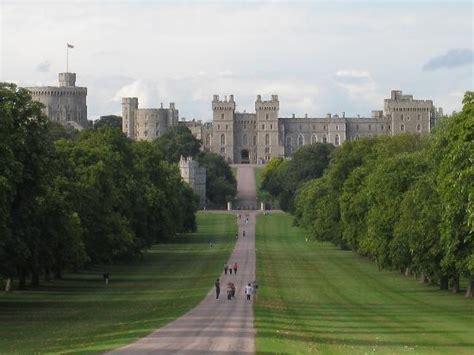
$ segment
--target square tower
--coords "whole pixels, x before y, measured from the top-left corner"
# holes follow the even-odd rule
[[[284,148],[282,142],[280,142],[279,125],[279,101],[277,95],[272,95],[271,100],[262,102],[261,95],[258,95],[255,103],[256,117],[257,147],[257,162],[261,163],[269,160],[273,157],[284,157]]]
[[[212,142],[213,152],[223,156],[227,162],[232,163],[235,161],[234,156],[234,121],[235,105],[234,97],[232,94],[227,101],[227,96],[222,100],[220,100],[218,95],[214,95],[212,103],[213,117],[213,127]]]

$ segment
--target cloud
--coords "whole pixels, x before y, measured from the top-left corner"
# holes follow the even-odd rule
[[[36,66],[36,71],[39,72],[49,72],[50,70],[51,65],[50,61],[47,60],[40,63]]]
[[[454,49],[450,50],[445,54],[441,55],[431,58],[428,62],[423,65],[423,70],[427,71],[431,71],[444,68],[453,68],[473,63],[474,61],[474,54],[472,49],[463,48],[465,49]]]

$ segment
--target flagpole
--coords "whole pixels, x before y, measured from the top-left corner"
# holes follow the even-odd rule
[[[69,72],[68,58],[68,54],[69,46],[70,45],[66,44],[67,52],[67,63],[66,72]]]

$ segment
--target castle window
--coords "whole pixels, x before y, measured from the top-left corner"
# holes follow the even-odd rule
[[[404,119],[404,117],[402,113],[400,120],[401,119],[402,122]]]
[[[221,119],[224,119],[224,113],[221,114]]]
[[[336,125],[336,130],[339,130],[339,125]]]
[[[270,145],[270,136],[271,135],[267,134],[265,136],[265,145]]]
[[[390,130],[390,125],[388,125],[388,130]]]
[[[247,145],[247,136],[245,133],[243,136],[243,145]]]
[[[263,123],[262,125],[262,130],[266,129],[265,128],[265,125]]]
[[[405,131],[405,127],[402,123],[400,126],[400,131],[404,132]]]
[[[270,130],[272,130],[272,123],[270,126]]]
[[[225,154],[225,147],[221,147],[220,150],[221,153],[224,154]]]
[[[339,135],[336,134],[335,137],[335,145],[338,146],[339,146],[340,142]]]
[[[417,132],[421,132],[421,125],[419,124],[417,124]]]
[[[220,138],[221,145],[225,145],[226,139],[225,140],[225,136],[223,133]]]
[[[421,119],[421,115],[419,113],[417,116],[417,120],[420,120]]]
[[[317,141],[317,135],[315,134],[313,134],[311,139],[311,143],[316,143]]]
[[[382,124],[381,126],[381,130],[383,131],[384,130],[384,126]]]
[[[298,146],[303,146],[304,144],[304,138],[302,134],[301,133],[298,137]]]
[[[265,147],[265,153],[268,154],[270,153],[270,148],[269,147]]]
[[[148,136],[148,132],[146,131],[144,131],[144,136],[147,137]]]
[[[220,129],[220,125],[218,125],[217,128]]]
[[[326,130],[327,129],[326,125],[323,125],[323,130]]]
[[[407,120],[410,121],[410,116],[407,116]]]
[[[226,130],[228,130],[228,125],[225,126]]]
[[[269,115],[269,114],[266,114],[266,118],[268,121]]]
[[[326,135],[323,135],[323,143],[327,143],[327,139]]]

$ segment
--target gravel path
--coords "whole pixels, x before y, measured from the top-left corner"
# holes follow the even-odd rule
[[[169,354],[253,354],[255,350],[255,337],[254,318],[252,302],[245,299],[244,288],[246,284],[255,280],[255,211],[237,211],[236,215],[242,215],[239,221],[239,237],[234,250],[229,260],[229,264],[237,262],[240,266],[237,275],[221,275],[221,292],[220,299],[216,299],[213,287],[201,303],[183,316],[136,342],[117,350],[111,353],[129,354],[144,353]],[[255,203],[256,194],[254,174],[252,166],[238,166],[237,174],[238,186],[238,203],[246,206]],[[227,284],[230,280],[236,287],[236,298],[228,301],[226,295]],[[248,214],[249,224],[244,223]],[[209,280],[211,286],[215,280]],[[242,236],[244,229],[246,236]]]

